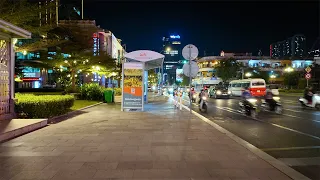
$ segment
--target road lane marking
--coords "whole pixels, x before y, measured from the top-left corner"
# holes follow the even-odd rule
[[[308,157],[306,158],[279,158],[278,160],[282,161],[284,163],[289,166],[309,166],[320,165],[320,157]]]
[[[279,151],[294,150],[299,150],[314,149],[320,149],[320,146],[307,146],[303,147],[293,147],[277,148],[263,148],[260,150],[267,151]]]
[[[280,161],[266,153],[262,151],[253,145],[237,136],[209,119],[204,116],[193,110],[191,111],[198,117],[205,122],[209,124],[222,133],[227,135],[227,136],[253,153],[257,156],[264,160],[288,176],[292,179],[299,180],[310,180],[310,179],[299,172],[291,168],[284,163]],[[184,105],[183,104],[183,108],[189,111],[191,109]]]
[[[265,121],[245,115],[241,113],[236,112],[229,110],[227,110],[232,108],[225,109],[227,108],[223,108],[215,106],[213,106],[219,109],[227,111],[233,113],[239,114],[243,116],[245,116],[254,120],[268,124],[272,125],[276,127],[280,128],[293,132],[303,135],[319,140],[320,140],[320,137],[316,136],[306,133],[293,129],[283,126],[273,123]]]

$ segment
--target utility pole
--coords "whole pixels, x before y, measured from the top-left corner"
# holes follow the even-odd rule
[[[191,54],[191,50],[192,46],[190,44],[189,49],[189,92],[188,92],[190,96],[189,100],[190,108],[190,114],[192,111],[192,104],[191,89],[192,80],[191,71],[191,61],[192,59]]]
[[[82,17],[82,21],[84,18],[84,0],[82,0],[82,13],[81,11]]]

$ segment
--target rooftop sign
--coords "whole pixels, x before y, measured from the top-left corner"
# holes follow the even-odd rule
[[[175,39],[180,39],[180,36],[178,35],[170,35],[170,38]]]

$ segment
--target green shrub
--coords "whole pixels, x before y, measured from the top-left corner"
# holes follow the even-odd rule
[[[90,83],[88,84],[84,84],[80,89],[80,91],[79,98],[85,100],[96,100],[103,101],[104,99],[104,91],[108,90],[112,90],[114,89],[115,93],[115,96],[120,96],[122,93],[122,89],[120,88],[106,88],[103,87],[98,84],[94,83]]]
[[[122,92],[122,88],[105,88],[109,90],[115,89],[114,90],[115,96],[121,96]]]
[[[90,83],[88,84],[84,84],[80,89],[80,98],[86,100],[103,100],[103,96],[104,88],[95,83]]]
[[[74,103],[74,97],[70,95],[42,95],[38,96],[31,94],[21,94],[17,93],[16,95],[16,99],[18,100],[15,104],[15,108],[16,112],[20,118],[47,118],[64,114],[68,112],[73,105]]]

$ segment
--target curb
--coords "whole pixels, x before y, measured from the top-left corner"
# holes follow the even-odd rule
[[[289,177],[294,180],[312,180],[280,161],[266,153],[261,150],[248,142],[244,140],[227,130],[205,117],[198,113],[193,110],[191,110],[193,114],[216,129],[222,133],[227,135],[230,138],[247,149],[251,152],[277,169]],[[182,104],[182,107],[190,112],[190,108]],[[169,97],[169,98],[173,99],[170,97]]]
[[[73,111],[67,113],[62,115],[56,116],[49,118],[48,119],[48,123],[49,123],[56,119],[65,117],[73,115],[83,110],[99,105],[104,103],[102,102],[100,102],[89,106],[84,107],[80,109]]]

